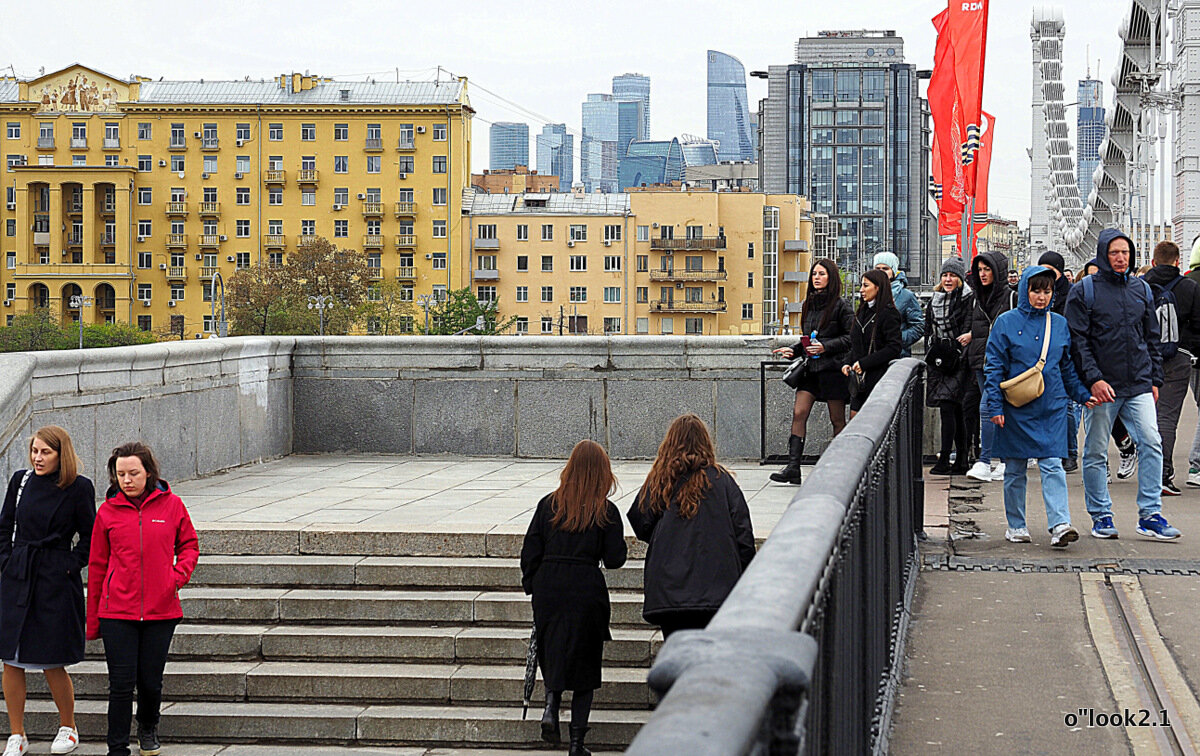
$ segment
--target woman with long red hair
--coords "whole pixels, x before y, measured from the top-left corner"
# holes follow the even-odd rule
[[[541,723],[543,740],[554,743],[561,742],[559,710],[563,690],[572,690],[569,756],[588,756],[584,743],[594,691],[600,687],[603,644],[612,638],[609,630],[610,608],[607,585],[598,564],[614,570],[624,565],[627,553],[620,513],[608,498],[617,485],[607,453],[597,442],[586,440],[578,442],[561,474],[558,489],[540,500],[526,534],[521,555],[522,582],[525,592],[531,595],[538,646],[538,659],[546,690],[546,706]]]
[[[655,461],[627,516],[637,537],[649,544],[645,561],[643,617],[649,622],[661,627],[665,638],[679,629],[704,629],[755,555],[755,541],[746,499],[729,471],[717,463],[715,447],[707,425],[695,414],[684,414],[673,421],[659,447]]]

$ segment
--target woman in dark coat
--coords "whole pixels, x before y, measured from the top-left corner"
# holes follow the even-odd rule
[[[810,270],[806,296],[802,305],[800,330],[804,335],[799,343],[775,351],[785,359],[791,359],[802,351],[808,354],[809,360],[802,382],[796,390],[791,431],[788,444],[789,465],[769,477],[776,482],[801,484],[801,463],[805,444],[807,420],[815,402],[822,401],[827,403],[834,436],[846,426],[846,405],[849,399],[848,387],[839,372],[842,358],[848,350],[853,319],[853,310],[847,301],[841,297],[841,278],[839,268],[833,260],[822,258],[816,261]]]
[[[660,445],[653,466],[627,515],[637,537],[649,544],[645,561],[643,618],[661,628],[665,639],[679,629],[701,629],[706,627],[755,555],[755,542],[747,502],[729,471],[717,463],[715,449],[707,426],[695,414],[686,414],[673,421]]]
[[[900,357],[902,348],[901,317],[893,302],[890,282],[885,273],[877,270],[864,272],[860,290],[862,302],[857,310],[851,334],[851,348],[842,368],[842,373],[858,383],[858,389],[851,403],[852,419],[862,407],[872,390],[886,372],[891,361]]]
[[[969,453],[965,403],[966,389],[974,383],[964,352],[971,341],[971,316],[974,305],[973,292],[964,285],[965,267],[960,257],[950,257],[943,264],[939,283],[927,308],[926,359],[929,366],[926,389],[926,405],[939,410],[941,422],[941,443],[937,462],[929,472],[934,475],[961,475],[966,473]],[[952,446],[958,451],[952,467],[949,459]]]
[[[967,283],[975,295],[975,305],[972,311],[971,340],[965,353],[976,384],[967,391],[967,406],[973,408],[978,406],[982,412],[981,398],[985,381],[984,368],[986,350],[989,333],[996,318],[1016,305],[1015,291],[1007,283],[1009,267],[1007,257],[1001,252],[993,251],[979,254],[973,257]],[[979,457],[966,476],[982,481],[1002,480],[1004,471],[1002,462],[992,471],[992,446],[995,435],[995,427],[989,419],[980,417],[971,419],[972,428],[978,424],[981,444]]]
[[[605,449],[592,440],[578,442],[560,477],[560,487],[539,502],[527,532],[521,554],[522,582],[525,592],[531,595],[538,646],[538,658],[546,690],[546,708],[542,718],[542,738],[550,743],[560,742],[559,708],[563,690],[573,690],[570,728],[570,756],[582,756],[590,753],[584,746],[594,689],[600,688],[603,644],[612,638],[609,630],[610,608],[608,590],[599,563],[612,570],[623,566],[627,553],[620,513],[607,497],[617,486]]]
[[[30,441],[30,469],[16,472],[10,480],[0,517],[0,658],[3,662],[3,690],[12,732],[5,753],[24,753],[27,746],[24,724],[26,670],[42,670],[59,712],[60,729],[52,746],[52,753],[70,753],[79,743],[75,724],[73,687],[65,667],[84,660],[85,609],[81,570],[87,563],[95,512],[95,490],[91,480],[78,474],[80,464],[67,431],[54,425],[40,428]]]

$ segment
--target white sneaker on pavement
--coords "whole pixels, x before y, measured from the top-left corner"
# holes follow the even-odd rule
[[[990,464],[982,461],[977,461],[967,473],[967,477],[982,482],[987,482],[992,480]]]
[[[1190,467],[1187,479],[1186,485],[1190,487],[1200,487],[1200,469]]]
[[[1136,449],[1128,454],[1120,453],[1120,462],[1117,477],[1120,481],[1130,478],[1136,473],[1138,456]]]
[[[67,754],[72,752],[79,746],[79,737],[76,729],[66,726],[61,726],[51,746],[51,754]]]
[[[992,472],[991,477],[991,481],[1003,482],[1006,468],[1005,464],[1000,462]]]
[[[1060,523],[1051,530],[1051,546],[1062,548],[1078,540],[1078,532],[1068,523]]]
[[[11,734],[7,741],[3,756],[21,756],[27,752],[29,745],[26,736],[22,734]]]
[[[1027,528],[1008,528],[1005,533],[1005,537],[1009,542],[1018,543],[1031,543],[1031,537]]]

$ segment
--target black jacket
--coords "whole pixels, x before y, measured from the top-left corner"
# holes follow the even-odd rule
[[[972,314],[975,308],[973,291],[961,286],[948,296],[945,292],[935,292],[927,307],[925,343],[927,355],[935,339],[955,339],[970,331]],[[931,367],[926,374],[926,404],[931,407],[937,407],[947,403],[962,405],[966,394],[967,387],[974,383],[963,349],[962,356],[954,370],[949,372]]]
[[[856,314],[851,335],[851,347],[844,364],[851,366],[857,361],[866,375],[877,372],[881,376],[891,361],[899,358],[902,350],[901,321],[899,312],[893,307],[871,307],[863,302]]]
[[[81,571],[88,562],[92,529],[96,511],[94,486],[90,480],[80,475],[66,490],[57,488],[57,475],[29,477],[17,506],[16,495],[25,472],[21,469],[10,479],[0,518],[0,659],[13,659],[19,647],[20,662],[43,665],[70,664],[81,661],[84,656],[85,605]],[[80,539],[72,548],[72,540],[77,533]]]
[[[1107,253],[1110,242],[1123,237],[1134,251],[1132,239],[1116,229],[1105,229],[1100,234],[1096,261],[1100,270],[1073,286],[1067,301],[1067,318],[1071,333],[1072,353],[1079,378],[1088,387],[1102,379],[1110,384],[1117,397],[1127,398],[1151,392],[1151,387],[1163,385],[1163,373],[1159,348],[1160,334],[1149,285],[1129,272],[1118,274],[1110,266]],[[1087,278],[1093,281],[1094,297],[1090,309],[1086,300]]]
[[[1176,311],[1180,334],[1179,347],[1186,350],[1195,356],[1200,356],[1200,284],[1185,275],[1182,280],[1173,287],[1172,292],[1176,300]],[[1163,287],[1182,274],[1177,266],[1157,265],[1145,274],[1144,281]]]
[[[1065,276],[1059,275],[1055,282],[1053,296],[1050,309],[1054,313],[1062,315],[1065,317],[1066,301],[1072,286],[1071,282],[1067,281]]]
[[[720,607],[755,554],[755,543],[749,510],[742,492],[729,473],[710,467],[691,473],[707,475],[711,485],[700,501],[697,513],[690,519],[680,518],[677,500],[660,513],[643,512],[640,506],[641,490],[627,514],[636,537],[649,544],[644,567],[644,594],[643,617],[654,625],[655,618],[677,611],[699,610],[714,611]]]
[[[839,297],[830,305],[834,310],[823,328],[819,327],[825,312],[824,309],[811,308],[803,314],[801,327],[804,335],[811,335],[813,331],[817,331],[817,339],[825,348],[825,352],[816,359],[808,361],[809,372],[840,370],[844,356],[850,347],[850,336],[854,315],[852,308],[848,301]],[[802,343],[798,342],[792,348],[794,355],[798,356],[803,353]]]
[[[975,305],[972,311],[971,328],[972,340],[967,348],[967,359],[970,369],[983,370],[984,366],[987,340],[992,324],[999,315],[1013,307],[1015,303],[1014,291],[1007,283],[1008,263],[1006,256],[1000,252],[988,252],[977,255],[972,261],[971,271],[968,275],[967,283],[975,295]],[[992,268],[994,276],[992,286],[984,287],[979,280],[978,269],[980,262],[985,262]]]

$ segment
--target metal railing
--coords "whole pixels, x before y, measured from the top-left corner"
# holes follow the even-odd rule
[[[311,169],[301,168],[297,174],[297,181],[300,183],[313,184],[318,183],[319,174],[317,169]]]
[[[684,753],[691,755],[871,753],[885,747],[892,702],[898,686],[918,561],[917,540],[922,534],[924,484],[921,465],[924,383],[924,364],[910,357],[893,364],[854,420],[833,440],[750,565],[705,631],[680,631],[666,642],[649,674],[649,684],[663,700],[626,752],[635,756]]]
[[[219,201],[201,201],[199,204],[199,211],[201,215],[207,215],[214,216],[220,214],[220,205]]]
[[[726,236],[716,237],[699,237],[676,239],[653,238],[650,240],[652,250],[711,250],[726,249]]]
[[[666,300],[651,300],[649,304],[652,311],[683,312],[725,312],[727,308],[727,302],[714,300],[706,301]]]
[[[665,269],[650,269],[650,281],[708,281],[727,280],[728,274],[727,270],[711,269],[707,270]]]

